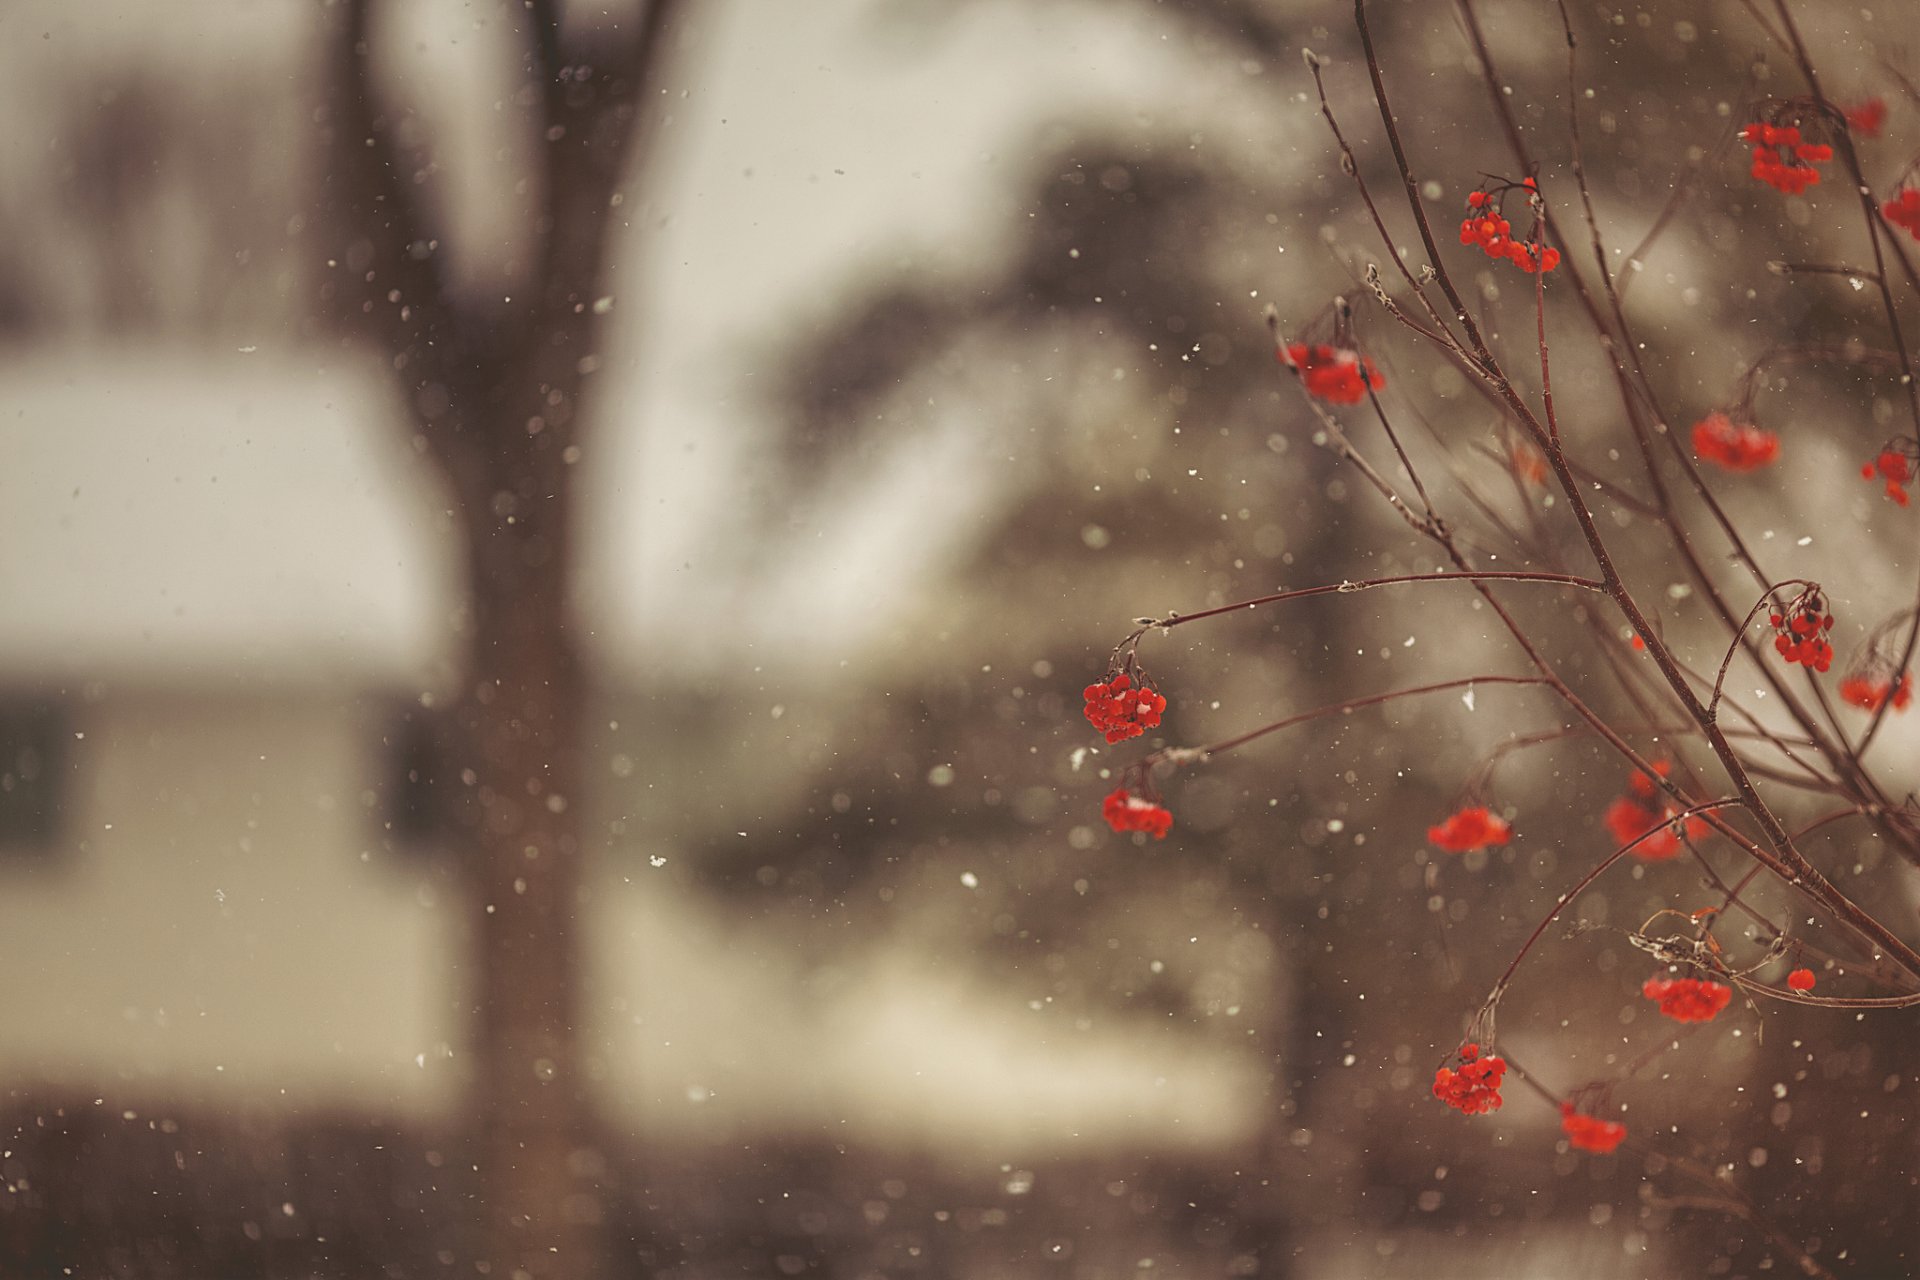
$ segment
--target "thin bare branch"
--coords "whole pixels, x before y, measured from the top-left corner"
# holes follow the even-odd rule
[[[1211,758],[1287,728],[1332,716],[1349,714],[1353,711],[1414,696],[1482,685],[1550,686],[1551,681],[1538,676],[1484,675],[1438,682],[1349,700],[1320,707],[1272,722],[1242,734],[1203,746],[1191,748],[1169,748],[1150,757],[1176,764],[1205,762]]]
[[[1512,581],[1541,583],[1573,587],[1596,592],[1604,591],[1603,585],[1596,580],[1563,574],[1522,571],[1498,571],[1494,572],[1441,572],[1426,574],[1388,576],[1284,591],[1188,614],[1173,614],[1144,626],[1139,634],[1152,630],[1166,631],[1188,623],[1272,604],[1333,594],[1350,594],[1385,586],[1470,581]]]

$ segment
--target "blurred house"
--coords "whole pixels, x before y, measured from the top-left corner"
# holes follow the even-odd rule
[[[135,1106],[172,1100],[298,1108],[325,1105],[427,1119],[458,1103],[467,1023],[465,897],[429,823],[423,710],[450,689],[458,609],[453,545],[431,471],[410,453],[377,382],[355,367],[245,349],[221,356],[91,348],[19,360],[4,370],[4,502],[16,534],[0,551],[0,579],[15,605],[0,622],[0,959],[13,979],[0,988],[0,1084],[13,1091],[86,1089]],[[1265,1085],[1246,1059],[1160,1031],[1077,1027],[1033,1013],[1023,993],[989,990],[893,933],[812,963],[798,933],[762,922],[746,930],[686,875],[680,847],[700,821],[661,833],[628,818],[636,791],[686,786],[689,769],[727,760],[727,745],[650,734],[631,694],[609,690],[604,793],[585,800],[607,838],[590,904],[590,1052],[611,1113],[694,1139],[758,1132],[821,1132],[1021,1154],[1133,1144],[1210,1145],[1247,1131]]]
[[[428,1068],[460,1034],[454,971],[458,926],[412,846],[423,839],[407,795],[410,710],[444,673],[451,565],[428,516],[425,493],[367,380],[286,357],[236,352],[226,357],[92,348],[17,360],[5,371],[5,502],[13,535],[0,553],[0,579],[14,605],[0,624],[1,835],[0,944],[13,977],[0,992],[0,1067],[12,1087],[42,1080],[151,1093],[225,1091],[414,1109],[444,1104],[448,1091]]]

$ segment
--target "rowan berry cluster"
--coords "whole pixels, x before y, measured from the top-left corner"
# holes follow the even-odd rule
[[[1912,701],[1912,683],[1910,673],[1902,672],[1896,681],[1890,676],[1863,672],[1849,675],[1841,680],[1838,691],[1841,700],[1852,706],[1871,712],[1890,701],[1893,709],[1897,711],[1906,709]]]
[[[1385,381],[1372,362],[1351,349],[1325,344],[1294,343],[1281,348],[1277,353],[1280,360],[1300,376],[1309,395],[1332,403],[1353,404],[1364,399],[1369,388],[1376,391],[1384,387]]]
[[[1539,450],[1516,439],[1510,443],[1508,460],[1514,474],[1522,481],[1530,485],[1538,486],[1546,484],[1549,474],[1549,468],[1546,460]]]
[[[1692,443],[1696,455],[1727,470],[1735,473],[1752,471],[1775,461],[1779,452],[1779,436],[1748,423],[1736,421],[1723,412],[1714,411],[1695,425],[1692,432]]]
[[[1629,793],[1616,798],[1605,811],[1603,821],[1616,843],[1623,846],[1640,839],[1631,851],[1633,856],[1644,861],[1660,861],[1676,857],[1681,849],[1681,836],[1675,825],[1676,809],[1658,799],[1659,789],[1654,777],[1637,771],[1629,780]],[[1709,827],[1698,817],[1689,817],[1679,824],[1688,838],[1699,839],[1706,835]],[[1659,761],[1653,765],[1659,777],[1667,777],[1671,769],[1671,762]]]
[[[1885,445],[1872,461],[1864,465],[1861,470],[1862,477],[1871,480],[1878,478],[1884,481],[1885,495],[1901,507],[1908,505],[1909,495],[1905,486],[1912,482],[1916,473],[1915,455],[1920,452],[1920,444],[1904,439],[1898,439]]]
[[[1769,622],[1775,629],[1775,647],[1789,664],[1802,664],[1815,671],[1824,672],[1830,668],[1834,654],[1827,634],[1835,623],[1818,589],[1810,589],[1795,600],[1784,612],[1769,614]]]
[[[1804,141],[1798,126],[1781,126],[1760,122],[1747,125],[1739,136],[1753,147],[1751,176],[1789,195],[1798,195],[1820,181],[1820,173],[1813,165],[1830,161],[1833,153],[1831,145]]]
[[[1511,825],[1495,815],[1485,806],[1460,809],[1440,824],[1428,828],[1427,838],[1430,843],[1447,852],[1461,853],[1490,846],[1506,845],[1511,836]]]
[[[1511,235],[1511,223],[1501,215],[1497,196],[1485,190],[1475,190],[1467,196],[1467,213],[1461,224],[1460,243],[1479,246],[1489,257],[1510,261],[1526,273],[1551,271],[1559,264],[1561,255],[1557,249],[1527,240],[1514,240]],[[1528,178],[1518,187],[1531,194],[1536,188],[1535,180]]]
[[[1906,187],[1895,197],[1884,202],[1881,207],[1881,214],[1887,222],[1900,227],[1916,238],[1920,238],[1920,188]]]
[[[1167,704],[1166,699],[1144,683],[1135,689],[1132,677],[1126,672],[1119,672],[1103,683],[1090,684],[1083,691],[1085,717],[1096,730],[1102,733],[1110,745],[1144,734],[1147,729],[1158,727]]]
[[[1873,97],[1843,111],[1844,117],[1850,130],[1861,137],[1874,138],[1879,135],[1887,115],[1887,107],[1883,98]]]
[[[1607,1154],[1615,1150],[1626,1137],[1627,1129],[1623,1123],[1604,1120],[1578,1112],[1571,1101],[1561,1103],[1561,1126],[1572,1147],[1600,1154]]]
[[[1462,1044],[1458,1052],[1460,1066],[1457,1071],[1443,1066],[1437,1070],[1432,1090],[1436,1098],[1467,1115],[1483,1114],[1499,1108],[1503,1101],[1499,1093],[1507,1066],[1505,1060],[1496,1055],[1481,1057],[1481,1048],[1476,1042]]]
[[[1643,984],[1642,993],[1646,998],[1657,1002],[1661,1013],[1678,1022],[1709,1022],[1730,1004],[1733,992],[1731,987],[1709,980],[1690,978],[1672,979],[1656,974]]]
[[[1172,823],[1172,814],[1168,809],[1143,797],[1132,795],[1124,786],[1107,795],[1103,803],[1102,810],[1104,819],[1116,833],[1143,832],[1162,840],[1167,835]]]

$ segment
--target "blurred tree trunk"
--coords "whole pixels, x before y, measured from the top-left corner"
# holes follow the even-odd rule
[[[504,301],[457,295],[438,266],[443,230],[428,226],[411,165],[400,153],[369,68],[370,0],[344,0],[336,6],[325,121],[331,145],[324,210],[342,240],[324,293],[355,336],[373,341],[391,360],[421,445],[447,478],[461,519],[468,587],[463,684],[444,724],[441,788],[459,794],[452,826],[475,925],[472,1121],[482,1189],[475,1244],[493,1277],[589,1277],[605,1272],[599,1156],[577,1038],[582,947],[577,932],[585,847],[579,819],[587,688],[570,612],[576,463],[606,309],[610,238],[627,224],[619,212],[675,0],[650,0],[631,30],[563,31],[556,0],[502,5],[526,34],[526,86],[516,95],[537,159],[523,196],[534,245],[529,284]]]

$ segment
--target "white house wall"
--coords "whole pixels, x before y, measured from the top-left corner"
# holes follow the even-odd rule
[[[357,1105],[384,1112],[429,1113],[447,1103],[450,1050],[461,1033],[454,982],[458,932],[450,907],[428,874],[379,852],[375,822],[360,793],[370,783],[366,717],[338,699],[278,692],[266,696],[113,695],[76,709],[67,831],[50,857],[10,859],[0,878],[0,1074],[10,1088],[41,1081],[189,1098],[261,1098]]]

